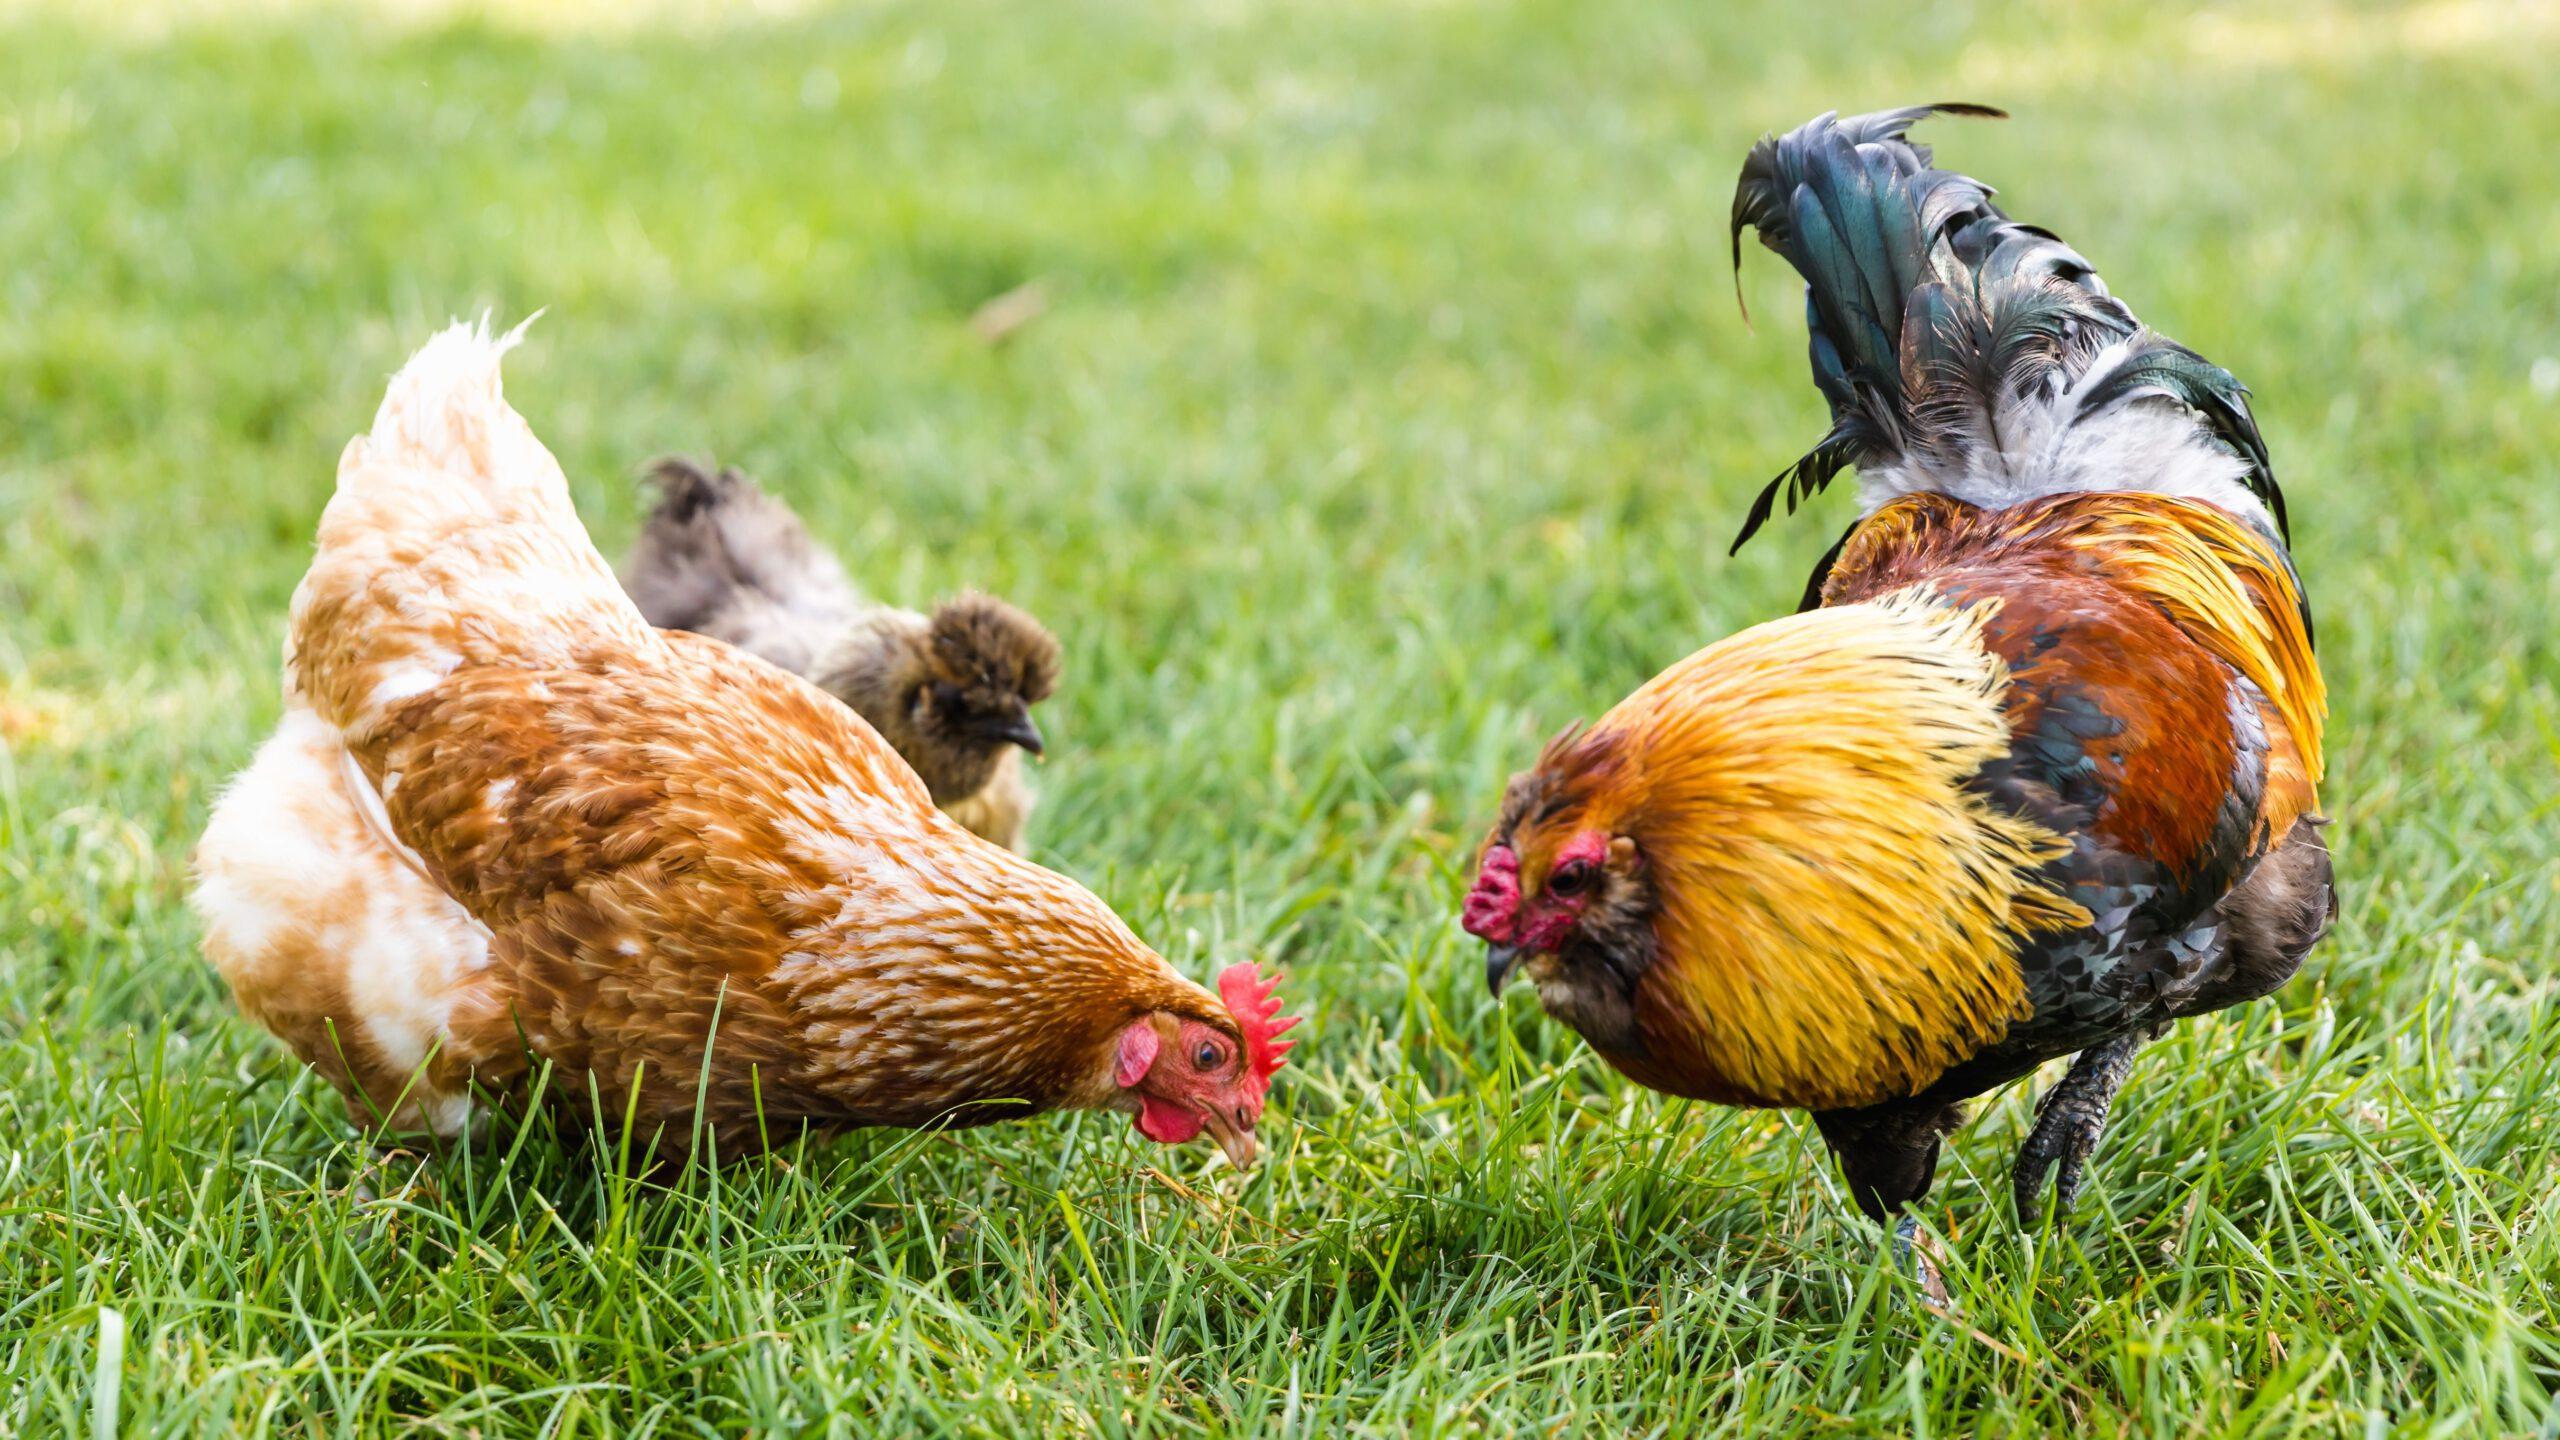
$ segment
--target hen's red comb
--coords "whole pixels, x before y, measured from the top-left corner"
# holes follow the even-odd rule
[[[1277,1038],[1305,1017],[1276,1018],[1282,1005],[1273,995],[1284,977],[1276,971],[1268,980],[1261,979],[1257,964],[1246,960],[1225,968],[1217,978],[1220,996],[1240,1030],[1246,1050],[1247,1079],[1258,1098],[1267,1093],[1272,1076],[1285,1062],[1285,1055],[1297,1042]]]

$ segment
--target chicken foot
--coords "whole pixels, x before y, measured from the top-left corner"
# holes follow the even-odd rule
[[[2068,1214],[2084,1181],[2084,1166],[2100,1138],[2112,1104],[2129,1073],[2133,1059],[2142,1046],[2157,1035],[2157,1030],[2139,1030],[2114,1037],[2080,1052],[2063,1078],[2039,1100],[2036,1120],[2012,1170],[2014,1202],[2022,1224],[2033,1224],[2038,1215],[2040,1196],[2048,1172],[2053,1174],[2057,1214]]]

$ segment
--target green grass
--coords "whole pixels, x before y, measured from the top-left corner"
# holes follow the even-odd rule
[[[85,1434],[110,1394],[129,1433],[520,1435],[1215,1433],[2553,1434],[2560,1300],[2560,813],[2560,180],[2560,25],[2532,5],[1911,7],[1176,3],[1044,8],[962,0],[734,20],[510,22],[252,6],[210,19],[0,11],[0,1434]],[[2278,1000],[2187,1027],[2143,1056],[2078,1217],[2059,1233],[2019,1235],[2003,1183],[2032,1087],[2000,1097],[1955,1144],[1933,1203],[1959,1312],[1922,1311],[1797,1118],[1669,1102],[1618,1081],[1520,995],[1496,1008],[1453,917],[1462,864],[1510,768],[1677,655],[1787,606],[1845,502],[1722,558],[1749,494],[1819,431],[1790,281],[1763,255],[1745,276],[1757,333],[1735,313],[1722,218],[1746,142],[1822,109],[1940,98],[2002,102],[2017,122],[1932,126],[1943,154],[2082,246],[2147,317],[2249,379],[2291,495],[2336,701],[2330,798],[2347,906],[2337,933]],[[325,1091],[229,1007],[182,906],[185,858],[214,790],[273,721],[279,626],[339,453],[406,352],[451,315],[551,308],[510,366],[511,396],[562,458],[606,547],[630,535],[634,465],[666,449],[715,450],[782,487],[891,596],[986,584],[1049,618],[1070,649],[1036,840],[1195,975],[1241,956],[1285,962],[1315,1018],[1249,1178],[1095,1116],[927,1139],[882,1133],[647,1185],[541,1132],[353,1186],[366,1153]],[[1041,279],[1053,309],[997,349],[965,323],[989,296]],[[129,1328],[99,1383],[104,1311]]]

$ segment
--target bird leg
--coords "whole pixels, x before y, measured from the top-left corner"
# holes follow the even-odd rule
[[[1950,1308],[1949,1294],[1927,1240],[1908,1208],[1926,1195],[1932,1183],[1943,1136],[1962,1124],[1962,1103],[1920,1098],[1888,1102],[1862,1109],[1818,1112],[1812,1117],[1825,1142],[1837,1158],[1852,1198],[1870,1219],[1890,1227],[1894,1263],[1909,1269],[1930,1308],[1943,1312]]]
[[[1871,1220],[1884,1224],[1926,1195],[1933,1181],[1943,1136],[1962,1125],[1962,1103],[1925,1097],[1891,1101],[1859,1109],[1815,1112],[1812,1117],[1821,1136],[1837,1160],[1854,1202]]]
[[[2135,1053],[2159,1032],[2140,1029],[2112,1038],[2079,1053],[2066,1074],[2039,1100],[2036,1121],[2012,1168],[2014,1200],[2022,1224],[2032,1224],[2038,1216],[2040,1194],[2048,1171],[2054,1172],[2057,1215],[2069,1212],[2084,1181],[2084,1166],[2103,1130],[2112,1103],[2129,1072]]]
[[[1892,1226],[1895,1262],[1908,1266],[1921,1290],[1923,1303],[1932,1310],[1944,1314],[1953,1310],[1950,1294],[1928,1237],[1920,1232],[1916,1216],[1905,1211]]]

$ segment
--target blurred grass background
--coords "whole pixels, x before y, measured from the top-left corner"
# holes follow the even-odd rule
[[[2560,1072],[2560,643],[2559,8],[2546,4],[1992,4],[940,3],[707,10],[48,6],[0,5],[0,1433],[83,1434],[111,1398],[128,1433],[520,1435],[1207,1433],[2551,1434],[2560,1366],[2560,1141],[2545,1105]],[[2347,913],[2291,989],[2147,1051],[2071,1226],[2019,1236],[2003,1183],[2033,1087],[1982,1108],[1934,1198],[1958,1312],[1920,1310],[1798,1119],[1677,1104],[1623,1085],[1522,999],[1496,1009],[1452,917],[1463,861],[1511,768],[1675,656],[1789,605],[1846,502],[1722,557],[1749,494],[1820,431],[1791,280],[1755,252],[1736,311],[1723,218],[1747,142],[1819,111],[1931,99],[2001,103],[2012,123],[1935,122],[1923,137],[2091,256],[2145,317],[2248,379],[2290,494],[2335,698],[2331,794]],[[228,1006],[181,907],[185,857],[214,790],[273,721],[280,621],[342,446],[405,354],[452,315],[548,309],[508,376],[609,554],[630,536],[635,466],[661,451],[716,452],[787,494],[885,596],[989,586],[1049,619],[1070,653],[1034,840],[1194,973],[1241,956],[1285,962],[1318,1018],[1265,1127],[1277,1153],[1247,1179],[1096,1117],[929,1139],[873,1135],[653,1187],[548,1138],[354,1181],[365,1154],[324,1092]],[[990,299],[1036,283],[1048,309],[998,344],[968,323]],[[101,1372],[102,1310],[130,1329]]]

